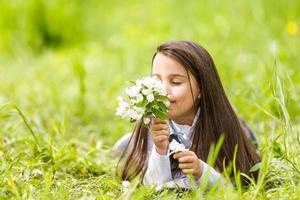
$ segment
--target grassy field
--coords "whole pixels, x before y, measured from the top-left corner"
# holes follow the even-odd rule
[[[296,0],[285,1],[281,0],[249,1],[174,1],[168,0],[156,1],[104,1],[88,0],[84,1],[48,0],[16,0],[10,1],[0,0],[0,199],[142,199],[172,199],[176,198],[195,199],[298,199],[300,195],[300,87],[299,58],[300,44],[299,30],[300,20],[300,2]],[[192,40],[201,44],[210,52],[216,64],[228,97],[239,114],[259,136],[259,151],[263,158],[258,182],[253,184],[248,190],[242,191],[240,187],[234,188],[229,185],[221,189],[213,188],[209,190],[203,187],[186,193],[167,190],[157,193],[153,187],[136,187],[134,183],[126,191],[122,186],[121,180],[115,176],[116,159],[111,155],[111,147],[118,138],[132,130],[133,125],[114,115],[117,102],[116,97],[123,94],[126,82],[150,74],[151,59],[157,45],[165,41],[178,39]]]

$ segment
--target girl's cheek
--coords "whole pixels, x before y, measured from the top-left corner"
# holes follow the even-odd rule
[[[185,97],[183,96],[187,95],[186,91],[186,87],[182,86],[177,86],[179,87],[174,88],[173,93],[174,96],[178,98]]]
[[[172,89],[171,93],[170,91],[170,96],[172,100],[176,100],[178,97],[178,91],[176,89]]]

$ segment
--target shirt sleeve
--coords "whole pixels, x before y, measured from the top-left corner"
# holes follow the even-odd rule
[[[220,173],[216,171],[213,167],[209,166],[208,164],[201,160],[200,161],[202,162],[203,168],[203,172],[201,176],[198,180],[198,182],[200,185],[202,181],[203,182],[206,178],[207,180],[208,185],[211,185],[215,183],[216,183],[220,178],[222,182],[224,179]]]
[[[144,185],[153,185],[153,184],[157,186],[172,180],[171,169],[170,164],[170,160],[168,155],[161,155],[156,151],[155,146],[154,144],[151,152],[148,163],[148,167],[145,174],[143,181]]]

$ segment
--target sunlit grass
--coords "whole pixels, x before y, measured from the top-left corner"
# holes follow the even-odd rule
[[[47,1],[29,0],[27,1],[0,1],[0,179],[0,199],[125,199],[172,199],[176,198],[191,199],[297,199],[300,195],[300,116],[299,102],[300,98],[299,51],[300,42],[298,29],[300,8],[298,1],[248,1],[216,3],[212,1],[179,4],[172,1],[146,1],[142,3],[138,1],[112,2],[89,0],[83,6],[80,1]],[[128,80],[133,80],[150,74],[151,58],[156,46],[163,41],[172,39],[186,39],[198,42],[208,49],[215,61],[228,96],[236,111],[258,134],[262,161],[256,168],[261,168],[258,182],[252,182],[247,190],[238,184],[235,188],[229,183],[220,188],[216,186],[208,188],[203,184],[200,188],[187,192],[168,190],[157,191],[152,187],[138,187],[137,182],[133,181],[128,189],[123,188],[121,180],[115,175],[116,157],[111,151],[111,147],[120,136],[131,131],[133,126],[115,116],[117,101],[116,97],[122,94]],[[209,162],[213,163],[215,154],[212,150]],[[237,184],[239,173],[235,171]],[[234,166],[230,166],[227,170],[234,170]],[[216,143],[215,150],[220,147]]]

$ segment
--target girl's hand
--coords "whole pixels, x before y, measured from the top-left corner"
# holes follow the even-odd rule
[[[192,174],[195,178],[197,180],[202,176],[203,170],[203,166],[202,162],[198,158],[196,154],[192,151],[185,151],[181,152],[178,152],[173,155],[174,159],[178,159],[179,164],[179,168],[186,174]]]
[[[157,118],[153,118],[151,124],[150,131],[153,141],[154,144],[158,153],[161,155],[167,155],[167,153],[169,141],[168,141],[170,133],[169,130],[168,122],[166,120],[162,120]]]

